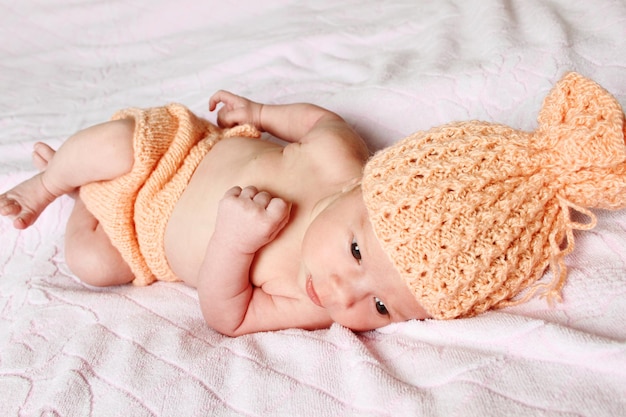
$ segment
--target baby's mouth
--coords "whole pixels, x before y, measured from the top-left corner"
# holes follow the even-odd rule
[[[312,301],[312,302],[318,306],[323,307],[319,298],[314,288],[312,278],[313,277],[309,276],[306,281],[306,290],[307,294]]]

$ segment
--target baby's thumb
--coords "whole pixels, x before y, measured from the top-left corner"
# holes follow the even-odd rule
[[[266,209],[266,211],[271,219],[273,219],[276,225],[276,233],[286,226],[289,220],[292,204],[287,202],[281,198],[275,197],[270,200],[270,201]]]

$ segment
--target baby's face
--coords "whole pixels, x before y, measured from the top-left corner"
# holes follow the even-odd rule
[[[305,286],[307,293],[313,302],[326,310],[334,321],[356,331],[372,330],[394,322],[426,318],[430,317],[419,304],[396,270],[376,239],[362,197],[360,186],[342,195],[333,202],[316,217],[309,227],[305,235],[302,247],[303,268],[306,281]]]

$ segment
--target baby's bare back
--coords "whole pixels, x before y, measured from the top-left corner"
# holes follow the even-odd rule
[[[250,274],[252,283],[257,286],[272,285],[270,281],[296,281],[299,274],[299,254],[302,237],[314,215],[315,206],[320,200],[339,191],[344,181],[327,168],[323,157],[315,147],[293,143],[285,147],[268,141],[248,138],[229,138],[217,143],[200,164],[193,175],[189,184],[177,203],[166,228],[165,239],[165,249],[170,267],[177,276],[190,285],[195,286],[198,272],[205,256],[207,246],[214,229],[218,205],[227,190],[235,186],[245,187],[252,185],[292,204],[289,222],[274,240],[257,252]],[[361,161],[343,158],[341,163],[350,166],[354,165],[354,172],[359,173]],[[290,295],[289,285],[281,284],[280,292]]]

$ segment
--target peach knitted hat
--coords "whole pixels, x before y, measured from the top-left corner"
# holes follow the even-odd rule
[[[524,302],[542,288],[550,300],[559,298],[566,276],[564,257],[574,249],[573,229],[588,230],[595,226],[596,218],[587,208],[618,209],[626,207],[626,157],[624,113],[617,100],[600,86],[576,73],[568,73],[552,90],[546,98],[540,111],[537,130],[531,133],[519,131],[506,126],[476,121],[452,123],[414,134],[375,154],[365,166],[362,184],[363,195],[374,230],[383,248],[419,302],[434,318],[445,319],[476,315],[491,308]],[[553,274],[552,282],[537,284],[549,264]],[[581,223],[571,219],[572,212],[580,212],[588,218]],[[526,295],[513,299],[526,288]]]

